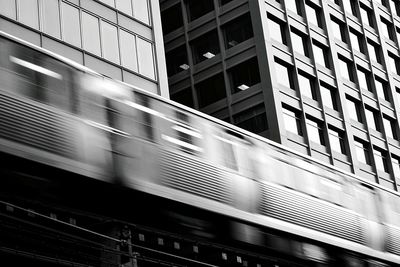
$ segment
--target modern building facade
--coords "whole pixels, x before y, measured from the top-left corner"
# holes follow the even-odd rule
[[[391,0],[224,0],[160,0],[171,99],[187,105],[276,141],[301,152],[394,190],[400,190],[400,131],[398,122],[400,118],[400,51],[400,2]]]
[[[134,85],[163,96],[168,97],[167,80],[165,69],[165,60],[159,6],[158,1],[139,0],[30,0],[0,0],[0,30],[73,60],[105,75]]]

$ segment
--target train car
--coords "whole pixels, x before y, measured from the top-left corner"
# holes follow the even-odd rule
[[[369,183],[349,173],[344,172],[243,130],[173,102],[120,82],[114,81],[66,59],[1,32],[0,35],[0,151],[108,182],[121,184],[127,187],[234,218],[235,226],[231,236],[246,243],[261,244],[260,233],[263,228],[273,229],[359,253],[371,259],[370,265],[383,266],[400,264],[400,196],[377,185]]]

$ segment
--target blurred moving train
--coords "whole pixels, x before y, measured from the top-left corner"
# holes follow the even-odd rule
[[[386,264],[393,265],[400,263],[400,195],[361,180],[354,176],[287,149],[282,146],[198,112],[126,84],[102,76],[78,64],[4,33],[0,33],[0,151],[29,159],[112,183],[117,182],[140,191],[171,199],[234,218],[241,221],[235,233],[237,239],[257,244],[257,233],[245,224],[275,229],[359,253]]]

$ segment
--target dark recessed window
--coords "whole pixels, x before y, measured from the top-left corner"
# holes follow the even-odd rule
[[[200,0],[202,1],[196,0],[186,0],[187,12],[189,21],[192,21],[214,10],[214,5],[213,0]]]
[[[179,28],[183,26],[182,12],[180,3],[175,5],[161,12],[162,26],[163,30],[163,34],[166,34],[171,32],[174,30]]]
[[[168,76],[171,76],[182,71],[188,70],[189,68],[186,49],[186,46],[181,46],[177,48],[176,48],[171,51],[166,53],[166,57],[167,71]]]
[[[253,32],[252,27],[251,20],[248,14],[246,14],[227,23],[222,26],[222,30],[224,35],[225,47],[227,49],[236,45],[253,37]]]
[[[234,116],[234,121],[237,126],[246,130],[250,131],[254,133],[260,133],[268,129],[268,125],[264,106],[265,105],[261,104],[254,107],[252,108],[241,112],[235,115]]]
[[[231,88],[233,93],[239,92],[247,89],[256,84],[260,83],[260,78],[258,64],[256,57],[239,64],[232,68],[228,70],[228,74],[230,79]]]
[[[194,108],[193,98],[192,93],[190,88],[186,88],[178,92],[171,94],[171,98],[172,100],[187,106],[193,108]]]
[[[202,61],[212,58],[216,55],[220,53],[218,38],[216,30],[209,32],[198,38],[190,42],[190,43],[192,50],[194,63],[196,64]]]
[[[195,87],[197,92],[199,105],[200,108],[207,106],[217,101],[226,97],[226,91],[223,77],[222,73],[214,76],[196,84]]]

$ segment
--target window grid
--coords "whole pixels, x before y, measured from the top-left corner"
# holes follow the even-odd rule
[[[393,39],[388,31],[385,38],[380,24],[381,20],[380,14],[376,14],[372,12],[380,12],[358,1],[347,0],[334,2],[339,6],[332,6],[346,11],[347,16],[338,18],[329,11],[325,10],[325,5],[320,6],[313,1],[292,1],[279,1],[279,6],[287,12],[286,19],[277,19],[279,26],[279,34],[268,38],[278,38],[278,42],[285,44],[293,54],[291,58],[284,56],[277,61],[278,55],[274,54],[274,60],[269,67],[274,76],[273,81],[285,87],[298,90],[293,92],[285,91],[297,98],[300,108],[304,105],[303,101],[308,102],[307,98],[319,101],[323,111],[322,115],[323,121],[327,115],[332,115],[335,110],[340,112],[336,106],[343,107],[347,116],[358,122],[371,125],[370,129],[383,130],[387,127],[387,123],[383,120],[380,105],[392,105],[394,95],[391,91],[393,80],[376,72],[377,63],[383,64],[387,62],[387,52],[384,40]],[[333,37],[346,43],[350,48],[350,56],[341,52],[341,48],[332,48],[332,38],[326,42],[322,39],[309,37],[310,28],[315,28],[321,19],[323,25],[329,29]],[[354,83],[347,82],[343,85],[328,81],[319,73],[328,73],[322,68],[314,73],[298,62],[305,60],[299,55],[308,55],[314,63],[335,70],[336,76],[343,76],[345,80],[349,80]],[[376,119],[382,124],[374,122],[373,126],[366,117],[364,106],[364,101],[368,104],[367,98],[373,99],[378,106],[373,105]],[[301,115],[302,111],[297,111],[290,115],[291,111],[290,107],[288,112],[284,112],[284,124],[288,117],[295,118],[292,124],[300,125],[299,121],[303,121],[303,127],[309,127]],[[296,23],[286,22],[289,15],[293,20],[300,21],[300,17],[293,14],[301,15],[307,23],[305,28],[300,28]],[[337,144],[337,139],[331,139],[338,135],[328,127],[326,137],[328,142]],[[341,67],[335,61],[338,56],[343,62],[342,66],[346,66],[345,70],[341,75],[340,71]],[[386,6],[395,16],[394,4],[388,1]],[[361,21],[361,27],[354,26],[348,19]],[[358,61],[361,55],[355,51],[364,54],[369,62]],[[373,159],[373,152],[370,147],[370,160],[366,159],[367,164],[372,164]],[[356,92],[349,93],[350,101],[344,96],[349,88]],[[383,16],[389,26],[393,26],[387,15]],[[268,26],[272,12],[264,18],[269,20],[264,24]],[[381,33],[380,39],[370,34],[379,32]],[[396,32],[393,27],[392,34],[397,41]],[[290,105],[290,101],[285,101],[283,105]],[[366,94],[359,92],[360,86]],[[315,12],[309,9],[320,9]],[[300,128],[296,126],[295,131],[297,132]],[[323,21],[326,17],[330,22]],[[393,135],[388,133],[388,139]],[[346,105],[345,101],[352,103]],[[310,86],[310,81],[315,87]],[[343,48],[346,44],[340,44]],[[326,87],[320,83],[326,83]],[[364,140],[368,146],[368,140]],[[348,134],[345,130],[343,133]],[[330,53],[338,53],[334,55]]]
[[[139,68],[123,64],[120,54],[122,54],[121,48],[123,45],[120,38],[120,31],[128,32],[119,25],[80,7],[65,1],[55,0],[37,1],[39,0],[30,0],[22,4],[21,0],[11,0],[11,2],[19,1],[16,7],[12,12],[16,12],[16,17],[9,12],[5,15],[22,23],[33,28],[76,47],[82,48],[86,51],[111,63],[119,65],[153,80],[157,79],[155,72],[156,71],[154,53],[153,42],[144,38],[133,32],[129,33],[146,43],[146,47],[143,51],[139,51],[137,46],[131,53],[137,53],[136,59],[139,60],[141,56],[146,58],[146,61],[139,61],[135,64]],[[132,2],[132,5],[136,6],[135,13],[130,15],[146,24],[150,23],[147,0],[120,0],[120,2]],[[115,8],[114,1],[109,1],[103,0],[102,2],[108,6]],[[32,14],[28,20],[23,20],[20,14]],[[150,44],[151,49],[146,48]],[[1,15],[4,12],[0,11]]]

